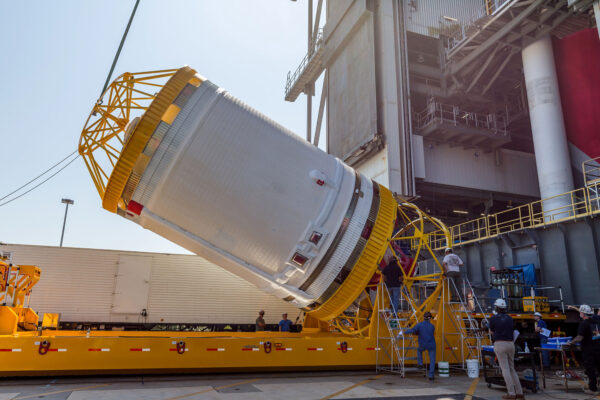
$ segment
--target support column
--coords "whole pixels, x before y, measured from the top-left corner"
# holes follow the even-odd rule
[[[406,196],[411,196],[415,195],[412,153],[412,138],[410,114],[410,91],[408,77],[408,61],[406,49],[406,36],[402,1],[388,0],[376,1],[374,43],[375,49],[378,133],[384,133],[387,149],[387,162],[389,182],[389,187],[393,192]]]
[[[529,110],[541,199],[544,199],[570,191],[574,188],[570,159],[557,78],[551,41],[550,36],[546,36],[529,45],[523,49],[522,56],[529,106]],[[567,196],[545,201],[543,205],[545,211],[554,210],[565,207],[552,213],[565,212],[554,219],[568,216],[568,207],[571,199]]]

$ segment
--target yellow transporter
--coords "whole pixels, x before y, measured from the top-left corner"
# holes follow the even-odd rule
[[[249,333],[131,332],[32,330],[19,326],[19,319],[0,320],[0,374],[15,375],[255,370],[385,368],[404,374],[404,365],[416,364],[416,348],[410,339],[394,339],[398,331],[415,325],[426,311],[433,312],[439,360],[463,364],[465,359],[477,357],[479,345],[485,339],[463,304],[449,304],[449,285],[440,272],[417,274],[417,260],[427,252],[440,265],[428,243],[431,232],[448,234],[445,226],[410,203],[394,198],[390,191],[323,152],[307,144],[267,118],[257,113],[188,68],[124,74],[114,81],[94,107],[82,133],[79,148],[106,209],[158,233],[306,311],[302,333],[257,332]],[[405,265],[402,298],[407,307],[397,320],[389,315],[389,297],[384,285],[377,285],[377,297],[373,305],[367,288],[385,254]],[[406,264],[406,247],[411,248],[412,262]],[[57,321],[49,316],[47,323]]]
[[[40,279],[41,272],[38,267],[31,265],[13,265],[10,256],[0,253],[0,334],[16,335],[19,331],[28,330],[36,330],[38,325],[38,316],[36,312],[28,307],[29,303],[29,299],[33,287]]]

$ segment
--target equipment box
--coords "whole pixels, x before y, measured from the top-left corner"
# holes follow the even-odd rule
[[[538,296],[533,297],[523,297],[523,308],[525,312],[549,312],[550,310],[548,301],[548,297]]]

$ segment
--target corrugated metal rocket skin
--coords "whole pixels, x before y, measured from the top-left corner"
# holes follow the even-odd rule
[[[304,141],[283,127],[251,108],[209,81],[202,79],[200,86],[187,85],[166,112],[140,156],[125,190],[124,200],[130,211],[122,215],[229,270],[260,288],[300,307],[315,306],[327,300],[323,295],[331,296],[359,258],[366,244],[361,236],[368,219],[375,220],[379,207],[379,195],[375,196],[376,185],[337,159]],[[135,129],[130,140],[136,140]],[[349,270],[341,276],[343,267]]]

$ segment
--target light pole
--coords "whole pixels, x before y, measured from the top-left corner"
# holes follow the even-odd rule
[[[67,204],[66,205],[66,206],[63,224],[60,242],[60,247],[62,247],[63,243],[64,234],[67,216],[68,210],[69,205],[73,205],[74,203],[75,202],[71,199],[62,198],[61,203]]]

